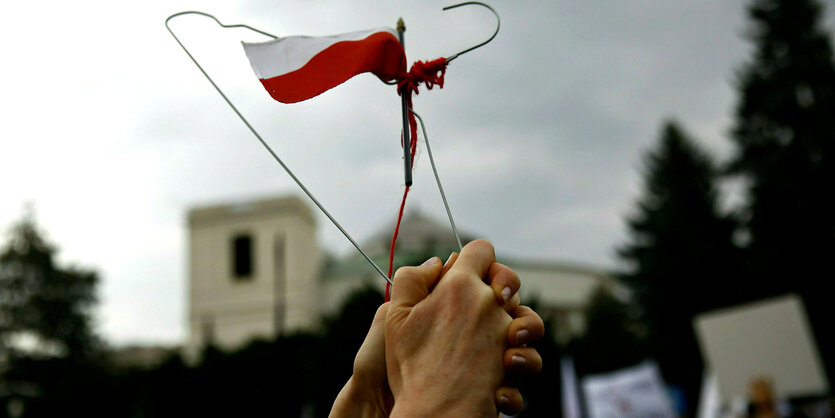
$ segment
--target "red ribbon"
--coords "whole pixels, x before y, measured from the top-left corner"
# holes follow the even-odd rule
[[[407,94],[407,106],[412,110],[412,93],[419,94],[418,87],[422,82],[429,91],[436,85],[443,89],[445,72],[448,63],[445,58],[439,58],[431,61],[416,61],[408,72],[399,74],[397,78],[398,95]],[[395,229],[393,235],[390,250],[388,276],[392,280],[394,251],[406,200],[409,190],[408,185],[404,191]],[[413,168],[417,139],[417,122],[415,116],[409,111],[408,116],[410,135],[410,161]],[[390,301],[390,283],[387,281],[386,288],[385,301]],[[401,146],[403,146],[402,137],[401,138]]]

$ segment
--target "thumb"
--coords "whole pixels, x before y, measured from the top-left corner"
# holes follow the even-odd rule
[[[385,303],[378,308],[369,331],[358,352],[355,358],[354,367],[354,378],[360,382],[366,384],[370,381],[375,385],[380,377],[385,378],[385,327],[386,319],[389,303]]]
[[[421,265],[416,267],[402,267],[398,269],[394,276],[393,285],[391,291],[391,306],[395,308],[410,308],[428,296],[430,292],[439,279],[442,266],[441,261],[438,257],[432,257]]]
[[[371,345],[375,344],[375,341],[384,341],[385,331],[385,325],[386,317],[389,306],[389,301],[381,305],[377,310],[373,319],[371,326],[362,346]]]

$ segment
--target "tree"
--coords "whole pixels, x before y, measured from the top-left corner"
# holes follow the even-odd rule
[[[624,275],[625,282],[632,286],[648,330],[647,341],[650,353],[658,361],[667,382],[682,387],[688,399],[695,400],[702,372],[702,361],[692,327],[693,316],[698,313],[737,302],[742,289],[736,250],[732,241],[734,222],[719,213],[715,183],[716,170],[709,155],[695,144],[674,121],[664,123],[657,148],[645,156],[644,193],[638,203],[638,211],[628,219],[630,242],[619,250],[620,255],[633,269]]]
[[[577,369],[580,374],[593,374],[609,372],[634,365],[646,359],[647,354],[642,338],[643,331],[636,320],[633,307],[628,303],[615,296],[612,289],[600,285],[591,296],[586,313],[586,333],[572,346]]]
[[[731,173],[744,176],[748,183],[744,225],[750,239],[746,249],[746,262],[750,276],[756,280],[756,297],[766,297],[788,292],[798,292],[804,300],[819,345],[831,377],[835,377],[835,357],[835,344],[827,322],[835,313],[825,289],[834,277],[828,265],[835,248],[835,205],[831,199],[835,185],[835,125],[831,122],[835,111],[835,67],[830,39],[821,22],[822,8],[816,0],[755,0],[748,10],[753,24],[750,36],[755,46],[753,59],[743,67],[739,77],[740,98],[736,111],[732,140],[737,150],[730,166]]]
[[[94,272],[73,267],[61,268],[55,261],[57,250],[42,237],[30,212],[12,228],[10,239],[0,253],[0,357],[14,358],[23,355],[37,354],[82,359],[94,353],[99,346],[99,340],[93,331],[90,310],[96,301],[95,290],[98,279]]]
[[[352,376],[354,359],[368,332],[376,311],[384,301],[384,296],[376,289],[367,285],[353,292],[347,297],[338,311],[323,318],[322,333],[315,350],[316,365],[310,364],[313,376],[311,390],[316,406],[316,416],[327,417],[333,401],[345,383]]]

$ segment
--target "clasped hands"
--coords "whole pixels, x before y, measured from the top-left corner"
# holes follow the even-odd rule
[[[496,262],[493,246],[485,240],[476,240],[465,246],[460,255],[453,253],[444,265],[437,256],[416,267],[402,267],[396,272],[390,300],[378,309],[368,334],[355,359],[353,375],[340,392],[331,411],[330,417],[417,417],[430,416],[473,417],[496,416],[498,412],[514,414],[522,409],[522,394],[513,386],[510,378],[541,371],[542,360],[536,350],[525,345],[544,336],[544,323],[533,310],[520,304],[518,293],[521,280],[510,268]]]

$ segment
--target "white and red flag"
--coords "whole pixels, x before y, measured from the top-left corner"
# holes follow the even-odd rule
[[[395,30],[390,28],[374,29],[324,37],[293,36],[257,43],[243,43],[243,47],[256,75],[273,98],[284,103],[295,103],[314,97],[336,86],[361,73],[371,72],[384,81],[394,80],[406,71],[406,59],[403,47],[398,40]]]
[[[272,97],[281,103],[295,103],[312,98],[362,73],[370,72],[385,82],[396,81],[398,94],[405,95],[403,102],[405,118],[407,108],[412,109],[412,94],[418,94],[418,85],[423,82],[428,90],[436,86],[443,87],[445,70],[448,63],[447,59],[441,58],[429,62],[417,61],[407,73],[405,52],[394,29],[387,28],[374,29],[324,37],[292,36],[259,43],[243,43],[243,47],[256,75]],[[409,172],[390,251],[388,278],[392,276],[394,249],[406,199],[411,183]],[[413,114],[409,113],[407,126],[409,138],[417,139],[417,123]],[[412,139],[404,149],[411,166],[414,161],[417,141]],[[386,287],[386,300],[389,300],[390,281]]]

